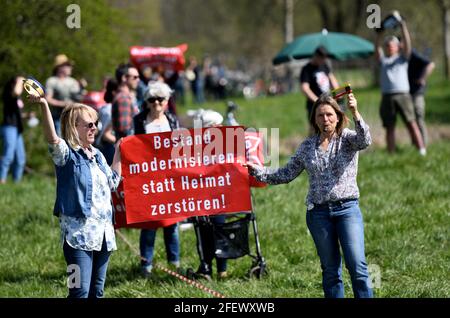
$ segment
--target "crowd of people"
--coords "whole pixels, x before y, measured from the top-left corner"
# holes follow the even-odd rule
[[[176,105],[180,100],[180,74],[159,68],[144,67],[140,69],[129,63],[117,65],[114,78],[106,80],[104,99],[106,103],[97,110],[80,103],[86,87],[86,81],[72,78],[73,61],[63,54],[55,56],[52,75],[45,83],[45,96],[27,96],[29,102],[40,105],[45,138],[55,167],[57,184],[54,213],[60,220],[61,245],[68,268],[75,265],[81,274],[81,286],[69,286],[69,297],[102,297],[110,254],[116,247],[111,192],[118,187],[121,177],[120,139],[131,135],[173,131],[180,128]],[[322,285],[325,297],[344,297],[340,246],[350,274],[355,297],[373,297],[364,249],[364,235],[362,215],[359,206],[359,191],[356,181],[359,151],[367,148],[371,142],[369,128],[358,111],[356,98],[352,93],[348,94],[346,107],[339,104],[328,92],[339,86],[329,63],[327,50],[320,46],[315,51],[309,63],[304,66],[299,77],[301,90],[305,96],[310,135],[299,147],[285,167],[272,170],[248,163],[249,172],[259,180],[271,184],[289,183],[304,171],[308,172],[310,188],[306,199],[307,213],[307,225],[315,244],[320,261],[323,278]],[[383,31],[377,34],[375,56],[380,66],[381,105],[380,116],[386,131],[386,144],[389,152],[396,151],[395,124],[398,113],[405,122],[413,143],[422,155],[426,154],[425,100],[424,96],[426,80],[435,65],[412,49],[410,36],[405,21],[400,20],[402,40],[392,35],[383,38]],[[1,128],[3,148],[0,164],[0,183],[5,184],[10,168],[14,182],[19,182],[23,175],[26,159],[23,135],[24,126],[23,77],[15,76],[3,87],[3,122]],[[191,57],[182,76],[188,79],[195,103],[203,104],[208,96],[224,99],[226,82],[223,66],[213,64],[208,56],[200,64],[195,57]],[[217,216],[201,229],[205,238],[203,249],[205,254],[197,272],[200,276],[211,277],[214,254],[211,224],[224,224],[224,216]],[[156,229],[142,229],[140,235],[141,272],[146,278],[152,275]],[[168,262],[176,271],[181,269],[178,222],[162,228]],[[216,258],[218,278],[227,277],[227,260]],[[355,123],[355,130],[346,129],[349,120],[344,113],[349,109]],[[221,125],[221,121],[204,125]]]
[[[384,35],[389,30],[383,29],[378,30],[375,43],[375,58],[380,70],[380,85],[382,96],[379,111],[383,126],[386,130],[386,141],[388,153],[396,152],[395,126],[397,115],[401,116],[407,128],[413,145],[415,145],[421,155],[426,156],[426,145],[428,141],[427,131],[425,123],[425,93],[427,79],[433,71],[435,64],[412,47],[410,35],[405,21],[399,16],[398,24],[401,30],[401,39],[394,35]],[[310,61],[303,67],[299,78],[301,91],[306,98],[307,119],[311,118],[311,110],[314,103],[321,95],[339,87],[338,82],[332,71],[326,48],[320,45],[315,51]],[[309,133],[313,133],[312,125]]]

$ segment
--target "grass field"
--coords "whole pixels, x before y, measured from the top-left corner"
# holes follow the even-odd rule
[[[450,297],[450,193],[449,189],[450,171],[450,141],[444,138],[437,138],[430,144],[426,158],[420,157],[408,140],[400,140],[399,153],[388,156],[383,145],[376,144],[360,156],[358,183],[361,191],[361,206],[365,223],[366,254],[372,275],[381,280],[375,282],[375,297]],[[43,136],[36,130],[26,136],[29,146],[29,164],[37,172],[26,175],[23,183],[0,186],[0,297],[65,297],[67,292],[65,285],[65,263],[59,243],[59,222],[52,214],[55,191],[55,182],[52,176]],[[255,211],[257,216],[262,250],[271,274],[260,280],[246,278],[246,272],[250,269],[251,259],[247,257],[229,261],[229,279],[222,281],[215,281],[204,284],[228,297],[322,297],[320,264],[313,242],[306,228],[304,200],[309,186],[306,173],[289,184],[253,190]],[[112,255],[106,283],[106,297],[212,297],[206,293],[157,270],[151,279],[145,280],[139,276],[139,258],[118,238],[118,250]],[[238,118],[243,124],[254,127],[279,127],[282,142],[294,137],[300,142],[307,130],[304,117],[304,100],[298,93],[279,97],[257,99],[248,101],[238,100],[240,107]],[[428,117],[431,130],[450,125],[450,94],[447,82],[435,81],[428,93]],[[379,91],[375,89],[356,90],[361,112],[373,130],[372,136],[383,141],[378,115]],[[180,232],[183,267],[198,267],[194,231],[190,230]],[[166,265],[162,233],[157,233],[155,263]],[[121,230],[137,249],[139,232],[135,230]],[[352,296],[348,273],[344,272],[346,296]],[[225,103],[214,103],[208,106],[223,111]],[[282,154],[281,162],[286,162],[289,149]],[[249,245],[254,250],[253,239]]]

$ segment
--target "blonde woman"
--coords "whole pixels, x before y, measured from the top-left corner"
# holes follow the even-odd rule
[[[116,145],[115,153],[112,165],[108,166],[102,153],[92,146],[97,128],[97,112],[92,108],[82,104],[75,104],[65,107],[61,115],[61,122],[62,138],[57,136],[49,107],[45,98],[29,96],[30,102],[39,103],[43,114],[44,133],[49,146],[49,150],[55,166],[57,182],[56,202],[54,208],[54,215],[59,217],[61,232],[61,242],[67,264],[69,298],[98,298],[103,296],[108,262],[111,252],[116,249],[115,235],[113,225],[113,214],[110,199],[111,190],[115,190],[119,183],[121,175],[119,141]]]

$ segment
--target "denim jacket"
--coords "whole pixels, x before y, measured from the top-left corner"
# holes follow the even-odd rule
[[[68,158],[65,157],[64,164],[60,165],[55,163],[57,182],[57,191],[56,200],[54,208],[54,215],[58,216],[61,214],[72,217],[87,217],[91,216],[92,193],[93,189],[92,178],[89,165],[89,160],[87,156],[81,148],[76,150],[68,146]],[[95,158],[101,171],[107,176],[108,180],[115,177],[112,175],[117,173],[111,170],[101,152],[95,149]],[[118,182],[109,182],[110,186],[112,183],[112,192],[117,188]],[[51,153],[53,148],[49,147]],[[66,142],[61,139],[60,142]]]

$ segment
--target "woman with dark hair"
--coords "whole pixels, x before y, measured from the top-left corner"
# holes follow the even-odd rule
[[[8,81],[5,86],[2,97],[3,105],[3,122],[1,128],[1,134],[3,138],[3,146],[2,157],[0,163],[0,184],[5,184],[9,170],[12,166],[12,174],[14,182],[19,182],[22,178],[26,160],[25,148],[22,134],[23,130],[22,116],[21,109],[23,108],[24,104],[20,97],[23,90],[23,77],[19,76],[15,76]]]
[[[306,201],[307,210],[306,219],[308,228],[314,240],[321,263],[324,295],[328,298],[339,298],[344,297],[344,287],[342,277],[342,269],[340,247],[342,248],[344,258],[351,277],[354,296],[358,298],[373,298],[372,290],[370,286],[367,266],[364,249],[364,238],[363,221],[359,205],[359,191],[356,180],[358,161],[358,152],[368,147],[371,142],[369,129],[357,109],[357,102],[353,94],[348,94],[348,107],[352,113],[355,124],[355,131],[345,128],[349,120],[334,99],[328,95],[322,95],[313,105],[310,122],[315,131],[314,135],[308,138],[301,144],[296,153],[285,166],[274,171],[248,163],[249,170],[258,180],[271,184],[288,183],[293,180],[305,169],[308,173],[310,186]]]

